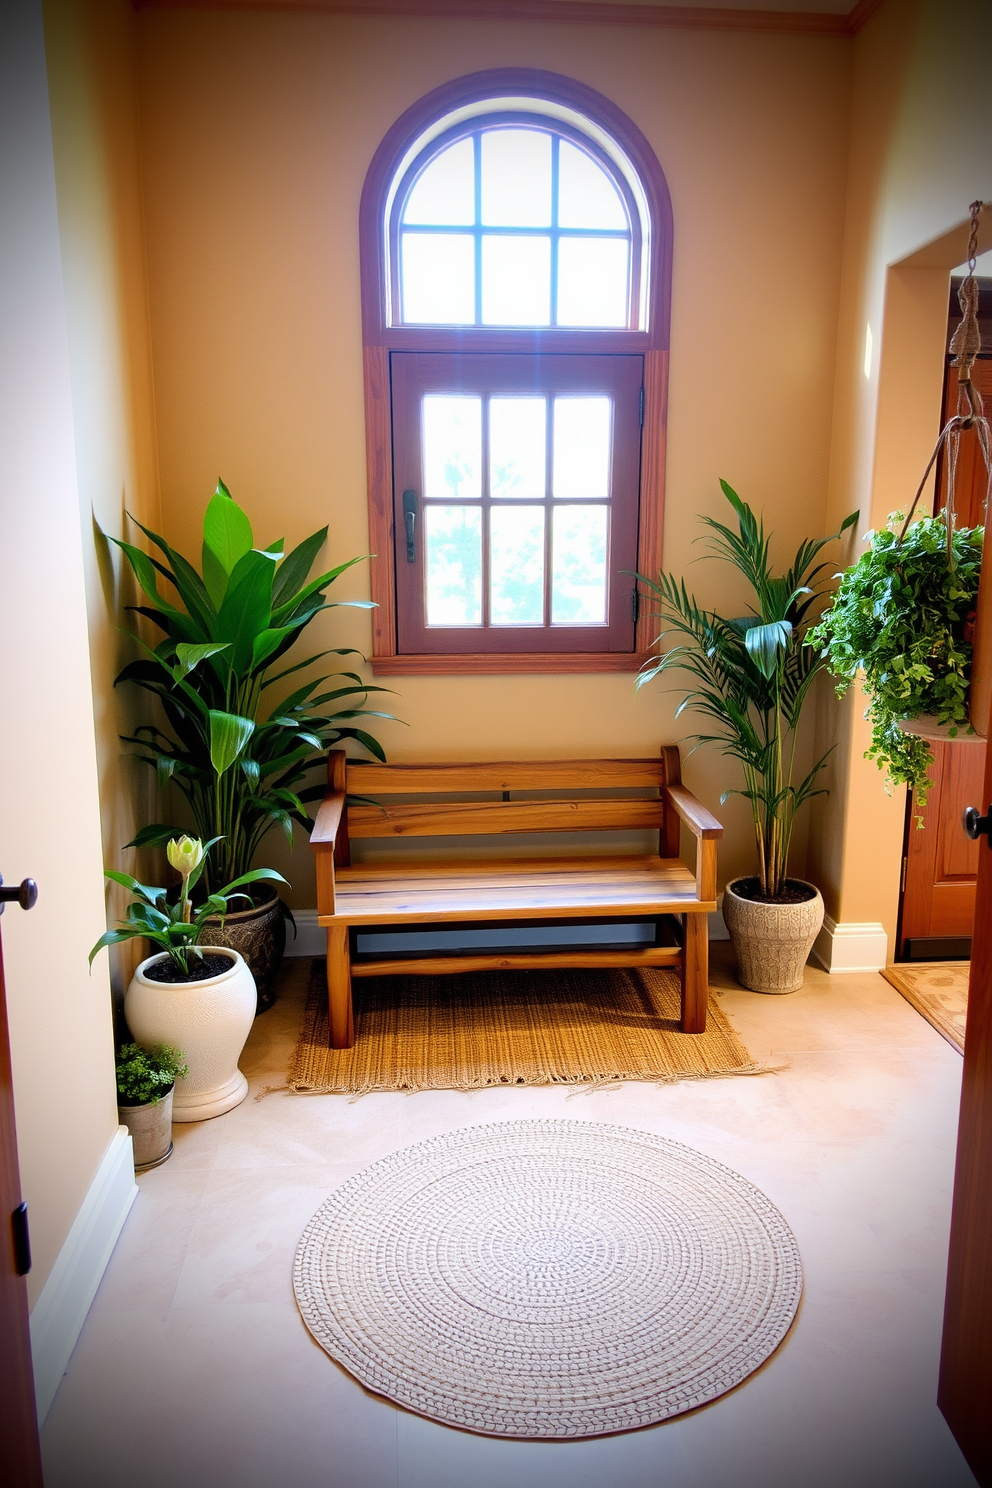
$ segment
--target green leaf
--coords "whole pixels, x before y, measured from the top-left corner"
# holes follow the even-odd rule
[[[793,627],[789,621],[777,620],[768,624],[751,626],[745,633],[744,640],[748,653],[754,661],[765,678],[770,680],[774,677],[779,666],[782,655],[788,646]]]
[[[252,549],[239,560],[230,578],[228,590],[218,613],[216,635],[219,640],[233,643],[231,663],[236,674],[241,675],[251,668],[254,645],[259,634],[269,628],[274,567],[274,558]]]
[[[220,575],[225,580],[231,576],[238,563],[254,546],[253,532],[248,517],[232,498],[222,482],[218,481],[217,491],[207,507],[203,525],[203,567],[206,586],[215,607],[219,608],[223,600],[226,583],[221,588]]]
[[[219,653],[230,649],[229,643],[210,643],[200,644],[178,643],[175,648],[177,660],[179,664],[177,680],[192,671],[201,661]]]
[[[257,670],[278,647],[286,637],[293,634],[296,629],[295,625],[263,630],[255,636],[252,648],[251,667],[252,671]]]
[[[326,539],[328,528],[325,526],[302,542],[288,554],[279,567],[273,591],[273,604],[277,607],[291,600],[305,583],[315,558]]]
[[[209,715],[210,739],[210,761],[218,776],[222,776],[235,763],[254,731],[253,720],[211,709]]]

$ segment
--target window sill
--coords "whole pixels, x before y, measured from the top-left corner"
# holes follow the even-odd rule
[[[375,676],[557,674],[586,674],[615,672],[636,673],[649,657],[641,654],[621,652],[611,653],[517,653],[506,654],[452,654],[377,656],[371,658],[372,669]]]

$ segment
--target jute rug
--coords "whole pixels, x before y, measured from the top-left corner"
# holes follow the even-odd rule
[[[526,1120],[459,1130],[392,1154],[355,1176],[329,1197],[306,1227],[297,1252],[293,1281],[302,1316],[317,1342],[368,1388],[434,1420],[488,1435],[524,1438],[576,1438],[639,1428],[696,1407],[735,1387],[775,1350],[792,1324],[802,1290],[802,1266],[793,1233],[771,1201],[743,1177],[697,1151],[648,1133],[603,1124],[558,1120]]]
[[[963,1053],[967,1012],[970,962],[919,962],[894,965],[883,970],[882,974],[947,1041]]]
[[[755,1063],[712,995],[704,1035],[680,1033],[678,977],[668,970],[541,970],[425,977],[386,977],[355,981],[356,1036],[352,1050],[330,1050],[323,961],[313,962],[304,1021],[289,1084],[294,1091],[313,1093],[350,1092],[357,1095],[382,1090],[473,1089],[501,1085],[598,1085],[627,1080],[670,1082],[685,1079],[766,1072],[768,1067]]]

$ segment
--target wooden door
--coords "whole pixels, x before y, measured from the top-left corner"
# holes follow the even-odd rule
[[[15,1488],[41,1488],[42,1478],[30,1342],[26,1284],[23,1273],[26,1263],[23,1228],[16,1212],[21,1205],[2,955],[0,943],[0,1207],[4,1230],[0,1251],[0,1453],[4,1482]]]
[[[992,1488],[992,844],[988,835],[980,840],[962,1091],[953,1202],[938,1404],[980,1485]],[[987,813],[992,802],[992,750],[988,750],[982,791],[971,803]]]
[[[908,803],[898,950],[898,959],[936,960],[970,955],[979,854],[977,845],[968,841],[960,829],[963,810],[981,797],[986,747],[976,743],[933,744],[932,790],[923,814],[923,829],[917,828],[914,803]],[[961,438],[955,487],[955,513],[958,527],[981,525],[985,520],[986,471],[973,433]],[[987,410],[992,410],[992,358],[976,361],[972,380],[981,393]],[[944,421],[957,410],[957,371],[948,366],[945,380]],[[938,479],[938,511],[946,504],[947,464],[945,459]]]

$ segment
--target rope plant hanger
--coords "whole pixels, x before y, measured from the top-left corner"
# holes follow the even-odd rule
[[[980,392],[973,383],[971,373],[982,344],[978,319],[979,285],[975,275],[979,222],[984,203],[977,199],[969,208],[971,221],[968,248],[968,273],[958,290],[958,299],[963,318],[951,337],[949,349],[955,358],[951,365],[958,370],[958,392],[957,411],[946,423],[940,433],[899,535],[900,545],[911,523],[929,476],[942,449],[947,445],[947,493],[944,515],[947,532],[947,558],[949,567],[953,566],[952,538],[955,524],[955,485],[960,437],[966,430],[975,429],[987,474],[984,508],[986,515],[989,493],[992,488],[992,435]]]

